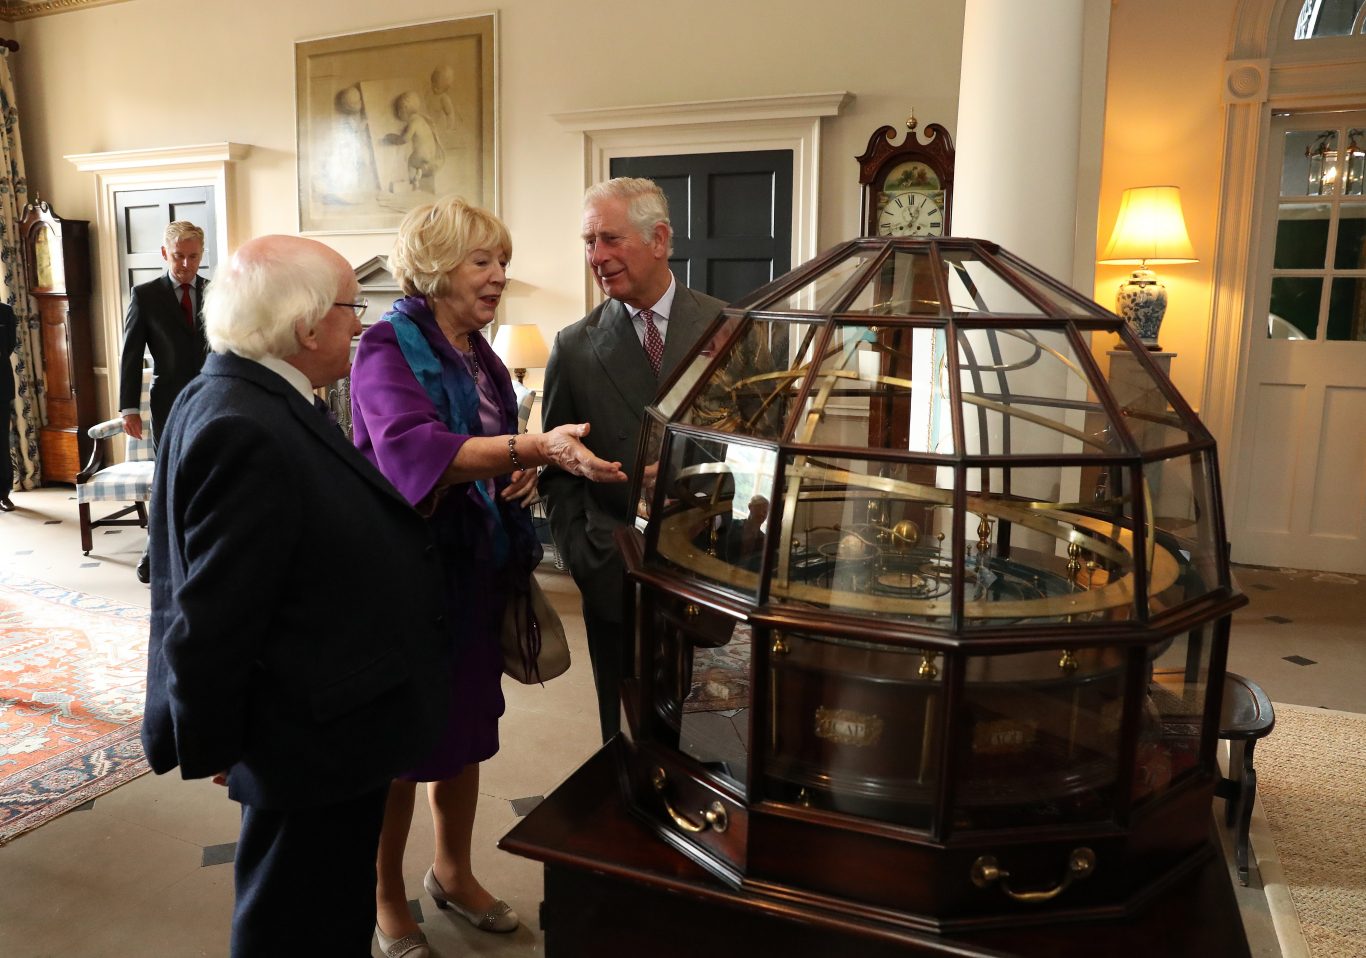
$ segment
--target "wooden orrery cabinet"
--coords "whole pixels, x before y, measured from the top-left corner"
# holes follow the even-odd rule
[[[1213,888],[1217,906],[1201,912],[1227,955],[1248,953],[1226,877],[1218,875],[1210,824],[1219,711],[1231,614],[1245,603],[1229,576],[1214,440],[1122,320],[989,241],[865,238],[843,244],[728,308],[647,411],[636,484],[637,526],[618,533],[633,584],[628,604],[636,661],[622,692],[628,730],[614,748],[623,805],[656,838],[711,877],[731,904],[852,930],[853,938],[959,942],[967,955],[974,937],[1018,945],[980,954],[1072,954],[1038,930],[1074,926],[1079,948],[1106,929],[1136,931],[1198,888]],[[508,846],[564,867],[529,825],[510,834]],[[1209,933],[1187,936],[1194,954],[1211,955]],[[611,874],[609,853],[582,870]]]

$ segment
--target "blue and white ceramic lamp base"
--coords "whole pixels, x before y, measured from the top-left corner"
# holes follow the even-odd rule
[[[1167,291],[1150,269],[1139,269],[1134,271],[1129,279],[1118,287],[1116,312],[1125,319],[1147,348],[1154,351],[1160,350],[1157,337],[1168,304]]]

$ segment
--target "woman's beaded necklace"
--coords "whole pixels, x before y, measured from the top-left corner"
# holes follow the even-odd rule
[[[472,374],[475,385],[479,385],[479,379],[480,373],[477,353],[475,350],[474,337],[474,333],[468,333],[467,340],[472,368]]]

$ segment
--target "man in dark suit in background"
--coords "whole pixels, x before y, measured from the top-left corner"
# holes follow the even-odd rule
[[[543,429],[566,423],[591,422],[592,430],[583,442],[600,458],[622,462],[624,471],[633,478],[644,407],[654,400],[659,388],[719,313],[723,302],[677,284],[668,266],[672,235],[666,197],[651,180],[619,177],[590,188],[585,195],[583,233],[587,262],[607,300],[583,319],[559,332],[546,371]],[[623,623],[624,565],[613,540],[613,531],[631,519],[628,485],[594,484],[551,467],[542,476],[540,489],[547,495],[554,539],[580,589],[604,742],[619,731],[619,684],[630,668],[633,637]]]
[[[151,390],[152,440],[158,442],[175,398],[201,369],[207,349],[203,331],[202,310],[206,281],[197,275],[204,249],[204,231],[193,223],[178,220],[167,225],[160,254],[167,265],[167,274],[133,288],[126,318],[120,364],[119,401],[125,434],[141,440],[144,427],[139,414],[144,351],[151,351],[153,375]],[[137,576],[144,584],[149,578],[148,555],[145,549],[137,567]]]
[[[15,313],[9,305],[0,302],[0,512],[12,512],[15,507],[10,497],[14,481],[14,473],[10,450],[12,403],[15,393],[15,384],[11,357],[17,341],[17,323]]]
[[[346,260],[321,243],[297,237],[269,236],[246,243],[220,273],[207,299],[207,333],[214,350],[199,377],[182,391],[161,440],[149,525],[155,568],[143,743],[149,763],[158,774],[179,766],[184,778],[214,777],[243,808],[236,858],[233,958],[270,955],[367,956],[375,918],[375,862],[388,785],[394,774],[417,763],[434,744],[445,720],[450,682],[440,563],[423,520],[313,403],[311,390],[348,374],[351,338],[360,332],[357,282]]]

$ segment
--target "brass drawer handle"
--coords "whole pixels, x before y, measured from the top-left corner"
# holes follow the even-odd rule
[[[656,791],[660,793],[665,809],[669,816],[680,829],[690,833],[701,833],[709,827],[717,833],[724,833],[728,826],[728,816],[724,806],[718,801],[713,801],[705,810],[700,813],[703,820],[701,824],[696,823],[677,811],[670,802],[665,792],[668,784],[664,768],[655,768],[652,777],[652,782]]]
[[[1069,858],[1065,875],[1059,884],[1050,889],[1027,892],[1013,891],[1004,880],[1010,877],[1010,872],[1000,868],[995,857],[990,855],[981,856],[972,864],[971,879],[978,888],[987,888],[993,883],[999,883],[998,887],[1013,900],[1030,903],[1046,902],[1058,896],[1075,881],[1087,878],[1095,871],[1096,855],[1090,848],[1082,847],[1073,850]]]

